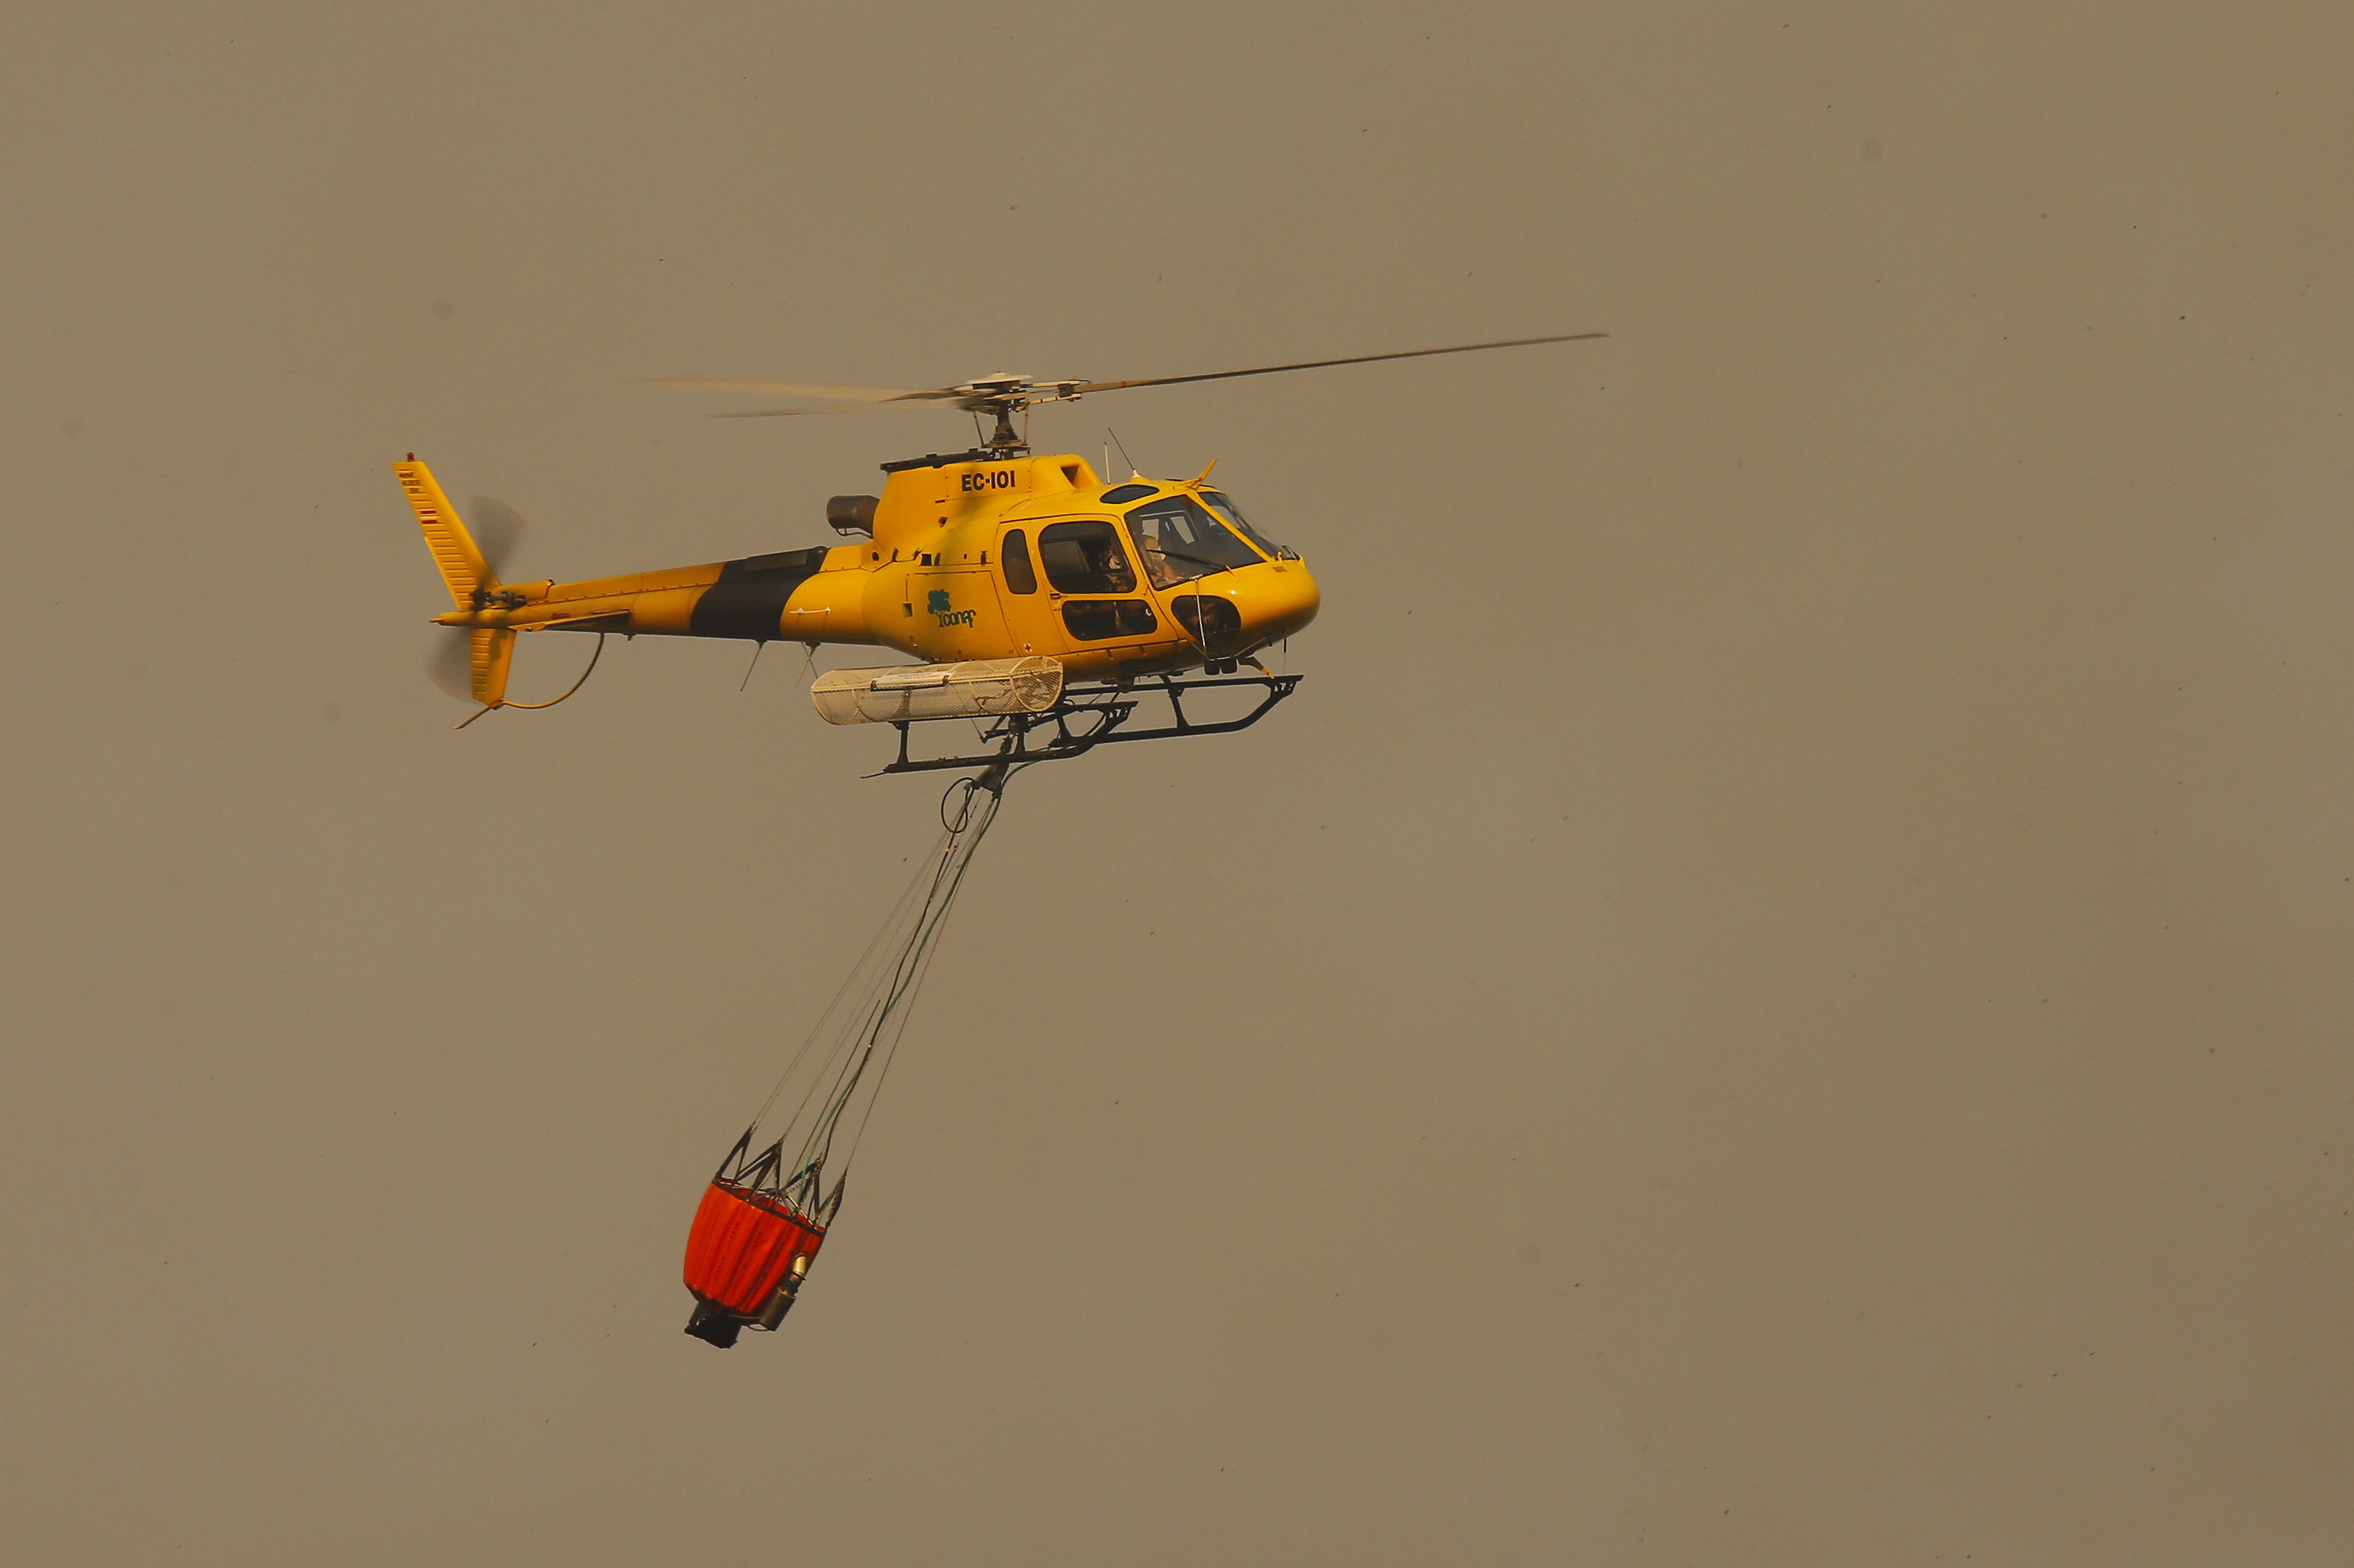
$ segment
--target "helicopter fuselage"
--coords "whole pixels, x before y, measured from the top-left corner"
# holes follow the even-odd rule
[[[476,602],[436,618],[442,624],[478,630],[559,630],[885,646],[936,663],[1047,654],[1076,677],[1116,677],[1225,666],[1306,627],[1319,610],[1320,592],[1303,560],[1259,535],[1229,499],[1204,482],[1137,480],[1107,486],[1080,456],[1025,454],[924,459],[888,466],[883,495],[872,499],[870,539],[605,578],[499,585],[476,592]]]

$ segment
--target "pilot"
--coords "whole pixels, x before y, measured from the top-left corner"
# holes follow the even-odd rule
[[[1138,541],[1147,577],[1155,588],[1168,588],[1182,580],[1183,574],[1165,556],[1163,544],[1157,534],[1150,531],[1140,531]]]
[[[1087,554],[1092,558],[1090,564],[1096,573],[1115,585],[1119,578],[1129,576],[1128,565],[1115,538],[1086,541]],[[1104,591],[1125,591],[1115,587]]]

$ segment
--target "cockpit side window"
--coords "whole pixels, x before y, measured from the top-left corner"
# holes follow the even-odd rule
[[[1172,495],[1130,510],[1125,515],[1149,578],[1156,588],[1164,588],[1221,570],[1258,564],[1260,557],[1190,496]]]
[[[1037,590],[1037,580],[1023,529],[1008,531],[1002,541],[1001,559],[1002,573],[1010,591],[1016,594],[1034,594]]]
[[[1059,592],[1074,594],[1132,593],[1137,582],[1117,532],[1108,522],[1088,520],[1051,524],[1042,530],[1037,552],[1050,583]]]

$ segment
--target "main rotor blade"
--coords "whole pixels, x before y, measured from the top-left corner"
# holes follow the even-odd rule
[[[686,388],[835,399],[826,407],[725,411],[709,417],[735,418],[784,417],[921,407],[951,399],[962,407],[1020,408],[1107,390],[1210,381],[1292,371],[1608,337],[1607,333],[1591,332],[1288,364],[1228,371],[1142,379],[1087,382],[1044,382],[1023,378],[997,378],[985,385],[1002,387],[995,400],[976,386],[924,389],[898,389],[750,379],[678,376],[646,379],[638,384],[667,388]]]
[[[902,400],[927,400],[951,397],[957,394],[948,389],[900,389],[750,379],[673,376],[641,380],[638,385],[663,387],[754,393],[769,396],[833,399],[851,404],[874,404]]]
[[[1607,333],[1594,332],[1550,336],[1282,365],[1239,370],[1146,379],[1082,383],[1073,390],[1077,395],[1115,389],[1207,381],[1282,372],[1518,346],[1605,338]]]
[[[779,417],[858,412],[896,411],[937,407],[932,403],[912,400],[847,404],[813,408],[722,411],[707,417],[734,418]]]

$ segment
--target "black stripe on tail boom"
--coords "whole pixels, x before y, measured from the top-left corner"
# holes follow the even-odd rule
[[[780,639],[781,614],[793,591],[822,567],[829,550],[821,547],[780,552],[725,562],[718,580],[697,599],[690,616],[690,633],[695,636],[766,641]]]

